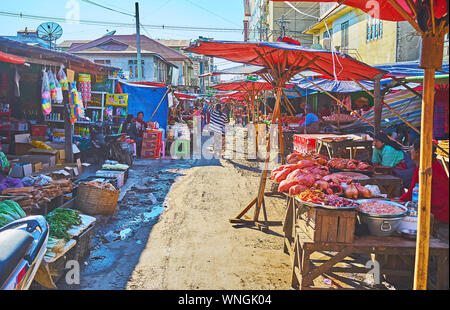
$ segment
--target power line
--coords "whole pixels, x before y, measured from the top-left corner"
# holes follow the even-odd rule
[[[125,15],[133,17],[136,15],[132,14],[117,10],[111,8],[100,4],[90,0],[80,0],[87,3],[93,5],[100,7],[104,9],[119,13]]]
[[[102,21],[66,19],[66,18],[44,16],[27,14],[19,13],[15,13],[0,11],[0,15],[10,17],[11,17],[40,20],[57,22],[64,23],[75,23],[92,25],[107,26],[123,27],[128,28],[135,28],[136,25],[133,23],[126,23],[114,22]],[[243,29],[233,28],[222,28],[206,27],[184,26],[162,25],[155,25],[143,24],[143,26],[152,29],[166,30],[197,31],[222,32],[238,32],[242,33]]]

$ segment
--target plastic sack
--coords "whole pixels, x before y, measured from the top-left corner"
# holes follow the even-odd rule
[[[366,185],[365,188],[367,188],[372,194],[372,198],[387,198],[387,196],[386,194],[382,194],[379,187],[376,185]]]
[[[55,101],[58,104],[62,104],[63,102],[63,91],[58,80],[55,75],[56,96]]]
[[[50,92],[52,101],[56,101],[56,89],[55,76],[53,72],[51,70],[49,73],[48,71],[48,76]]]
[[[64,68],[65,67],[61,66],[59,71],[57,75],[57,77],[59,81],[61,88],[64,91],[68,91],[69,89],[69,85],[67,76],[65,72],[64,73]]]
[[[42,78],[41,97],[41,103],[44,116],[45,115],[47,115],[51,113],[51,97],[49,81],[48,73],[47,73],[44,69]]]

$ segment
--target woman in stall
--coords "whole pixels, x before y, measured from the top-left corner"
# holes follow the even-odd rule
[[[449,178],[446,173],[444,168],[436,158],[435,152],[435,148],[433,148],[432,173],[432,182],[431,186],[432,190],[431,199],[431,212],[434,216],[439,226],[439,223],[447,224],[447,234],[448,236],[449,213]],[[411,184],[407,193],[400,197],[400,201],[405,202],[412,200],[413,190],[416,185],[419,181],[419,168],[415,169]],[[411,150],[411,159],[417,163],[419,167],[420,153],[420,139],[417,139],[414,143]]]
[[[411,181],[414,171],[416,167],[410,156],[402,150],[402,148],[400,144],[392,140],[383,132],[380,132],[375,135],[373,143],[374,145],[374,150],[372,160],[372,162],[375,166],[392,167],[393,174],[402,179],[404,187],[408,187],[411,185]]]
[[[306,115],[303,121],[300,122],[300,131],[302,132],[306,131],[307,134],[315,134],[320,132],[320,124],[318,116],[314,114],[311,107],[310,106],[306,106],[305,111],[306,111]]]
[[[23,187],[23,184],[20,179],[19,179],[8,177],[10,170],[10,164],[6,156],[3,152],[0,151],[0,194],[4,189],[11,188]],[[0,142],[0,150],[2,149],[1,144]]]

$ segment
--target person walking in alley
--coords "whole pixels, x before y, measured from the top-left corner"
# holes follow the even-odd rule
[[[211,114],[211,118],[209,128],[214,134],[214,156],[220,156],[222,151],[224,150],[225,132],[225,124],[228,123],[228,118],[226,114],[222,112],[222,108],[220,104],[217,104]]]

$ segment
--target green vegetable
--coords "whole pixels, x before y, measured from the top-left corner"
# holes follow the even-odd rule
[[[2,227],[16,220],[15,218],[14,218],[10,215],[2,213],[0,213],[0,227]]]
[[[6,204],[20,216],[20,218],[26,217],[26,214],[17,202],[10,200],[6,200],[2,202]]]
[[[3,202],[0,205],[0,214],[10,215],[15,220],[19,219],[21,217],[15,211],[15,209],[13,209],[7,204]]]
[[[78,211],[67,209],[60,208],[55,210],[49,214],[45,216],[50,228],[50,237],[57,239],[63,239],[69,242],[70,237],[67,230],[74,225],[81,225],[81,218]]]

